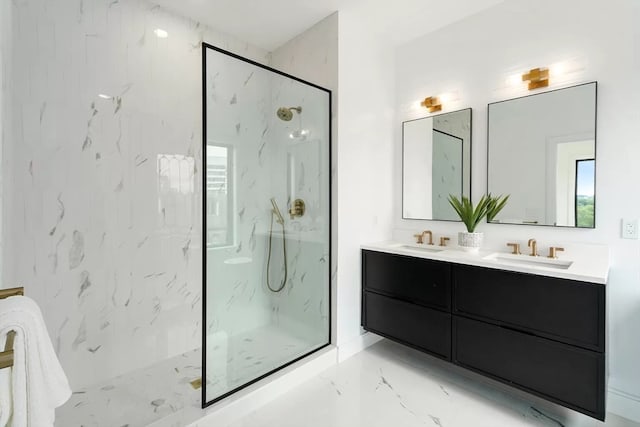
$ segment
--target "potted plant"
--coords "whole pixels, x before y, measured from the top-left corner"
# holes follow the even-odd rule
[[[483,232],[474,232],[477,226],[485,217],[491,222],[495,217],[504,207],[510,195],[494,197],[490,194],[483,195],[474,208],[470,199],[464,196],[460,199],[454,195],[449,194],[449,202],[467,228],[467,232],[460,232],[458,236],[458,245],[464,250],[472,252],[477,252],[482,244],[483,236]]]

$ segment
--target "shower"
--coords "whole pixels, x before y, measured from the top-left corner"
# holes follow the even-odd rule
[[[293,111],[296,111],[300,115],[302,111],[302,107],[298,106],[299,107],[281,107],[277,110],[277,114],[278,118],[284,121],[291,121],[293,117]]]
[[[298,113],[298,117],[299,121],[298,125],[298,129],[294,130],[289,134],[289,138],[296,141],[300,142],[306,140],[310,130],[302,128],[302,124],[301,117],[302,109],[301,105],[296,107],[282,107],[278,108],[277,113],[277,117],[282,120],[288,122],[292,120],[294,111]]]
[[[268,252],[267,263],[266,280],[268,289],[274,293],[278,293],[282,291],[286,284],[288,273],[286,248],[285,229],[284,219],[278,207],[276,200],[272,197],[270,200],[272,205],[271,214],[271,219],[268,242]],[[274,216],[277,223],[281,225],[282,229],[283,253],[284,273],[284,277],[278,288],[272,288],[270,280],[270,266],[272,250],[273,226]]]
[[[207,406],[329,345],[331,341],[331,157],[331,91],[250,61],[213,46],[203,44],[203,148],[207,153],[203,158],[204,197],[203,224],[206,242],[203,258],[205,279],[203,289],[203,406]],[[219,96],[230,99],[241,92],[233,103],[215,101]],[[243,117],[240,128],[233,117]],[[251,79],[250,91],[244,84]]]

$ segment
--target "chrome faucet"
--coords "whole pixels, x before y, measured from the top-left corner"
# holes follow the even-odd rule
[[[531,249],[530,257],[531,256],[538,256],[537,247],[537,241],[534,239],[532,238],[528,240],[528,247],[532,248]]]

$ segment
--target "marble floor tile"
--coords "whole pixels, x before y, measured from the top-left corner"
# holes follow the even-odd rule
[[[384,427],[395,426],[410,427],[417,426],[452,427],[505,427],[544,426],[591,427],[600,426],[627,427],[640,425],[611,414],[607,414],[607,423],[601,422],[467,372],[387,340],[384,340],[280,397],[269,404],[225,427]]]

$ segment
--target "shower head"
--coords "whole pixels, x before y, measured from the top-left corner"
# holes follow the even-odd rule
[[[284,219],[280,211],[276,202],[275,198],[271,198],[270,200],[272,205],[272,212],[277,218],[277,222],[280,224],[284,225]]]
[[[300,115],[302,111],[302,107],[298,106],[299,107],[282,107],[277,110],[277,114],[278,118],[284,121],[291,121],[293,117],[293,111],[296,111]]]

